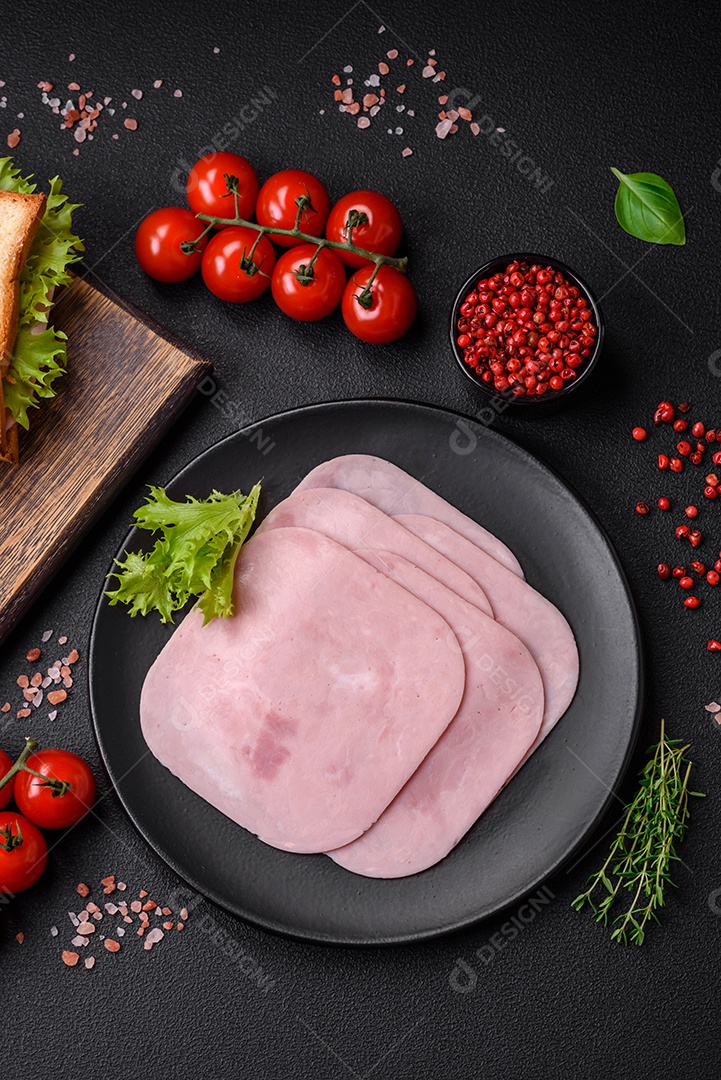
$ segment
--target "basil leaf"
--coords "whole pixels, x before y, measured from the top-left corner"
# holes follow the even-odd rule
[[[685,224],[676,195],[668,183],[656,174],[645,172],[624,174],[615,168],[611,168],[612,173],[620,180],[615,202],[615,213],[620,226],[630,235],[650,243],[684,245],[686,241]]]

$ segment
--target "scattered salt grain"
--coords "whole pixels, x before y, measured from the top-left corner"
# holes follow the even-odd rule
[[[52,937],[57,937],[59,932],[57,927],[53,925],[50,929],[50,933]]]
[[[89,970],[93,968],[95,964],[95,958],[91,956],[84,959],[84,964],[85,968]]]
[[[53,635],[53,629],[47,630],[43,632],[41,639],[43,643],[47,643]]]
[[[218,47],[214,47],[213,49],[213,53],[217,55],[218,54],[220,53],[220,48]]]
[[[378,34],[385,32],[386,27],[383,25],[382,24],[378,30]]]
[[[156,89],[160,88],[163,84],[163,79],[159,79],[154,81],[153,86]]]
[[[703,708],[710,713],[715,714],[721,711],[721,705],[714,701],[708,704]]]
[[[18,932],[15,936],[15,940],[21,945],[24,941],[25,937],[23,932]]]
[[[76,966],[80,959],[78,953],[67,950],[64,950],[61,955],[63,963],[67,966],[72,967]]]
[[[19,129],[15,128],[7,137],[7,140],[6,140],[8,148],[13,149],[17,147],[21,140],[21,133]]]
[[[371,120],[367,117],[358,117],[357,124],[358,128],[363,129],[370,127]]]
[[[71,944],[77,947],[84,947],[88,945],[89,941],[88,937],[80,935],[77,935],[72,939]]]
[[[402,157],[408,157],[412,155],[412,151],[411,149],[407,147],[402,152]]]
[[[346,74],[350,74],[353,72],[353,68],[351,65],[347,65],[343,68],[343,72]]]
[[[76,58],[74,53],[70,53],[72,54],[69,54],[68,59],[69,62],[73,62],[75,59]]]
[[[435,129],[437,137],[440,139],[445,139],[453,126],[452,121],[446,118],[442,120],[437,124]]]
[[[480,128],[477,122],[472,122],[470,125],[470,129],[474,136],[480,135]]]
[[[422,78],[432,78],[435,74],[434,68],[430,65],[426,65],[422,71]]]
[[[137,100],[141,100],[143,96],[142,90],[138,89],[132,89],[131,93],[133,97]]]
[[[52,710],[48,715],[48,719],[52,721],[56,720],[57,714],[57,710]]]
[[[157,943],[163,939],[164,935],[163,930],[158,927],[153,927],[149,932],[145,938],[144,943],[144,949],[149,950]]]
[[[113,939],[108,938],[104,942],[104,946],[106,950],[112,953],[117,953],[120,949],[120,943]]]
[[[177,88],[174,92],[174,97],[178,98],[182,98],[183,94],[182,90],[178,89]]]

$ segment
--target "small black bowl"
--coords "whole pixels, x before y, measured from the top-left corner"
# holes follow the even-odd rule
[[[498,413],[511,409],[518,418],[528,419],[545,417],[557,411],[567,404],[573,394],[586,384],[597,364],[601,353],[604,336],[604,323],[600,308],[588,286],[575,272],[557,259],[533,253],[516,253],[497,257],[483,265],[471,275],[459,290],[451,312],[450,325],[450,341],[455,358],[464,373],[487,399],[494,404]],[[503,273],[508,265],[514,261],[531,265],[538,264],[561,272],[567,280],[578,288],[591,307],[597,331],[594,347],[590,355],[579,369],[578,377],[559,390],[550,390],[542,396],[517,396],[507,392],[498,392],[493,386],[486,383],[464,362],[462,350],[457,345],[457,324],[464,299],[482,277],[489,277],[496,273]]]

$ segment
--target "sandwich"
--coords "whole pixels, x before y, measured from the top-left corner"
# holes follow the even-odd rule
[[[0,462],[18,464],[20,448],[19,430],[29,428],[28,410],[39,406],[41,399],[55,396],[54,381],[64,372],[66,357],[66,336],[49,325],[48,319],[55,290],[73,280],[67,269],[82,256],[83,245],[72,229],[72,218],[77,206],[68,202],[58,177],[51,180],[48,194],[37,193],[31,179],[22,177],[10,158],[0,158]]]

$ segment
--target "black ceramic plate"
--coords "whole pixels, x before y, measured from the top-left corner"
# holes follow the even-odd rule
[[[172,631],[153,617],[131,620],[124,609],[99,600],[92,633],[90,675],[91,706],[100,750],[119,795],[132,820],[157,853],[195,889],[228,910],[260,926],[313,941],[346,944],[381,944],[419,940],[464,927],[520,900],[552,874],[587,837],[603,813],[625,769],[637,731],[642,689],[642,662],[637,620],[623,573],[603,530],[573,492],[533,456],[480,424],[439,409],[400,402],[358,401],[314,406],[282,414],[229,437],[194,460],[169,484],[170,495],[206,497],[212,488],[246,490],[263,478],[262,514],[283,498],[312,467],[339,454],[370,453],[395,462],[501,537],[517,553],[529,581],[565,613],[577,637],[581,659],[581,681],[570,711],[454,851],[441,863],[413,877],[387,881],[354,876],[322,855],[295,855],[270,848],[197,797],[148,753],[140,729],[137,703],[146,672]],[[122,548],[141,546],[142,537],[134,530]]]

